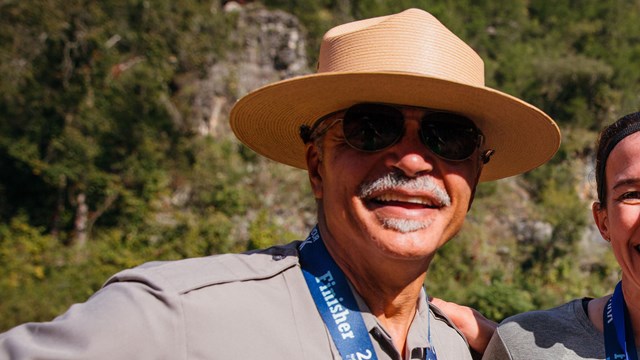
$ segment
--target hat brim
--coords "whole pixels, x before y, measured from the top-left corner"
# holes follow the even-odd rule
[[[446,110],[465,115],[472,119],[485,135],[485,148],[496,150],[490,161],[484,168],[479,181],[490,181],[523,173],[537,167],[550,159],[560,147],[560,132],[554,121],[539,109],[517,98],[487,87],[478,87],[417,74],[390,72],[353,72],[313,74],[281,81],[258,89],[245,96],[236,103],[230,113],[231,128],[239,140],[258,153],[275,161],[306,170],[305,147],[299,135],[299,127],[304,124],[311,125],[320,117],[362,102],[378,102]]]

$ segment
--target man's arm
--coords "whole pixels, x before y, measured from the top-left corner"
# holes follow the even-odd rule
[[[159,291],[139,282],[111,283],[96,293],[85,303],[73,305],[67,312],[50,322],[23,324],[0,335],[0,359],[135,359],[168,358],[177,359],[179,354],[184,353],[183,334],[176,313],[178,309],[174,300]]]

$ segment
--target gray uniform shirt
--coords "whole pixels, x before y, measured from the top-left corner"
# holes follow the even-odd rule
[[[287,245],[247,254],[230,254],[168,262],[153,262],[116,274],[85,303],[73,305],[66,313],[50,322],[24,324],[0,335],[0,359],[302,359],[340,359],[339,355],[310,295],[299,265],[297,249],[298,241]],[[417,312],[408,334],[406,359],[420,358],[421,350],[428,345],[427,327],[430,322],[432,340],[440,360],[457,360],[472,359],[466,341],[441,312],[433,307],[430,313],[425,297],[421,295]],[[356,294],[363,317],[379,359],[401,359],[388,334]]]

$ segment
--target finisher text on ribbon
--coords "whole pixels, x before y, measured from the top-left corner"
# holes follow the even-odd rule
[[[354,334],[351,329],[352,327],[347,318],[350,313],[340,302],[344,300],[340,298],[336,298],[334,290],[332,288],[335,284],[331,271],[327,271],[324,275],[315,278],[316,282],[321,285],[318,287],[326,304],[330,311],[343,339],[354,339]]]

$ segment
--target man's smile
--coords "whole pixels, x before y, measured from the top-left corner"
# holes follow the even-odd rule
[[[438,208],[442,206],[441,202],[435,203],[432,198],[428,197],[411,195],[406,195],[395,193],[384,193],[369,200],[376,204],[383,206],[398,206],[403,207],[420,209],[421,208]]]

